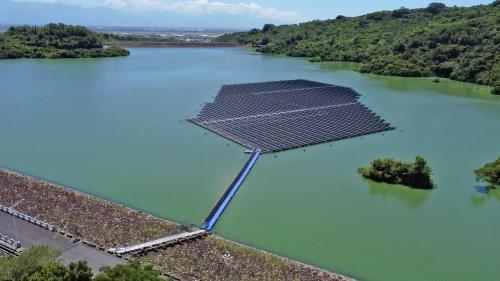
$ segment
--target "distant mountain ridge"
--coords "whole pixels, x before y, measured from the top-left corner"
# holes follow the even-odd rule
[[[447,7],[443,4],[433,3],[426,8],[412,9],[401,8],[393,11],[382,11],[356,17],[339,16],[335,19],[302,23],[297,25],[284,25],[278,26],[267,24],[262,30],[256,29],[246,32],[227,34],[216,39],[220,42],[235,42],[252,45],[260,52],[300,57],[309,57],[313,61],[348,61],[361,63],[360,71],[377,74],[415,77],[426,76],[435,76],[456,80],[500,87],[500,64],[499,60],[500,40],[500,0],[490,4],[467,7]]]

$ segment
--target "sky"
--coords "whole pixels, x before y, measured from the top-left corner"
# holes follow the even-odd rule
[[[391,0],[377,1],[355,0],[211,0],[0,0],[0,24],[41,24],[49,22],[60,21],[72,24],[95,25],[178,27],[206,27],[229,28],[243,28],[260,27],[265,23],[281,24],[286,23],[297,23],[310,20],[334,18],[338,15],[355,16],[381,10],[392,10],[404,6],[408,8],[417,8],[426,7],[432,0]],[[469,6],[490,3],[494,0],[442,0],[438,2],[451,6]]]

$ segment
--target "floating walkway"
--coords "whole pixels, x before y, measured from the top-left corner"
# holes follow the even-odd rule
[[[156,248],[163,247],[168,245],[175,244],[187,240],[199,237],[206,234],[206,230],[198,230],[191,232],[187,232],[162,238],[155,240],[127,247],[112,248],[107,251],[120,255],[130,253],[134,253],[144,251],[148,251]]]
[[[143,253],[158,248],[169,246],[184,241],[196,238],[207,234],[213,227],[229,203],[231,199],[237,191],[256,162],[261,153],[260,149],[251,150],[251,155],[232,183],[216,204],[202,224],[203,229],[190,232],[186,232],[146,242],[131,246],[125,247],[111,248],[106,251],[119,255]]]
[[[260,148],[252,151],[252,152],[250,157],[232,183],[216,204],[202,224],[202,228],[210,231],[220,217],[232,198],[247,176],[257,160],[261,152]]]

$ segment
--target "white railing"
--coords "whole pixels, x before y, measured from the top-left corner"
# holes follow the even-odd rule
[[[27,221],[41,227],[53,232],[56,231],[56,227],[50,224],[37,219],[13,209],[2,205],[0,205],[0,211],[2,211],[20,219]]]
[[[191,232],[187,232],[158,239],[127,247],[112,248],[107,251],[113,252],[117,254],[127,254],[125,253],[140,251],[140,250],[153,248],[167,244],[176,242],[175,243],[188,239],[203,235],[207,230],[199,230]]]
[[[0,234],[0,241],[4,242],[10,245],[16,249],[17,249],[21,247],[21,242],[17,240],[11,238],[1,233]]]

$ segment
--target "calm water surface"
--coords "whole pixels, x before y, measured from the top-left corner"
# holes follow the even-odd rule
[[[134,49],[128,58],[76,60],[9,60],[0,62],[0,164],[15,169],[184,223],[199,224],[246,160],[241,147],[184,121],[187,117],[195,115],[203,103],[212,99],[221,84],[229,83],[302,78],[352,87],[362,94],[362,101],[398,128],[395,131],[270,155],[263,156],[214,229],[225,237],[365,280],[395,281],[406,280],[483,280],[497,280],[500,275],[500,190],[481,194],[481,186],[474,181],[473,169],[500,156],[500,99],[490,96],[486,87],[448,81],[435,84],[429,79],[396,78],[361,74],[348,70],[352,66],[339,64],[318,65],[299,59],[265,56],[236,49]],[[434,170],[437,189],[430,191],[411,190],[404,187],[378,184],[362,179],[355,171],[375,157],[388,156],[411,160],[418,154],[426,157]]]

